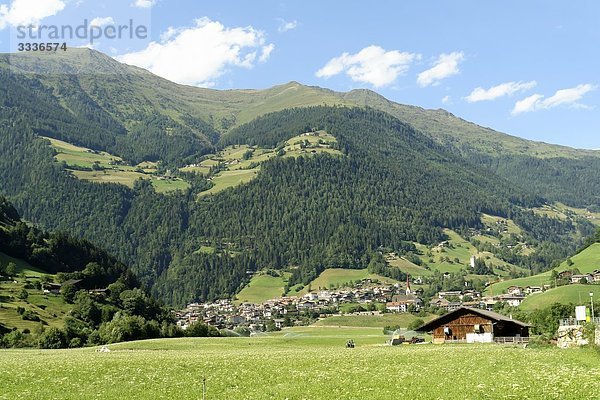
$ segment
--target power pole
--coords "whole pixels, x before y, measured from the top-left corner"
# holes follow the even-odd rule
[[[206,400],[206,379],[207,378],[203,377],[202,392],[202,400]]]

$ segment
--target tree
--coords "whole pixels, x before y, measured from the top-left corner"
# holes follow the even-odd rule
[[[17,265],[13,262],[9,262],[7,266],[6,267],[5,273],[10,277],[15,277],[13,276],[17,275]]]
[[[67,340],[66,335],[64,331],[58,328],[54,327],[50,327],[43,332],[39,339],[38,344],[40,348],[53,349],[58,349],[63,348],[67,346]]]
[[[201,321],[197,321],[188,326],[185,331],[185,335],[189,337],[216,337],[221,336],[219,332],[215,327],[208,325]]]
[[[67,303],[72,304],[74,300],[77,290],[74,285],[70,284],[63,284],[61,287],[60,291],[63,298]]]
[[[425,324],[424,320],[420,318],[417,318],[411,322],[408,326],[408,330],[414,330],[418,328],[423,325]]]

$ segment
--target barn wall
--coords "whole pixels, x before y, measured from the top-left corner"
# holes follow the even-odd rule
[[[481,316],[469,313],[458,317],[438,327],[433,330],[433,339],[438,339],[456,340],[466,340],[466,334],[474,332],[474,325],[480,325],[484,333],[493,333],[492,321]],[[445,327],[451,328],[451,336],[446,336],[444,332]]]

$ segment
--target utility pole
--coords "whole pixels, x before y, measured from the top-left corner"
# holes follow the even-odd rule
[[[594,322],[594,317],[595,319],[594,312],[594,308],[593,297],[594,293],[590,291],[589,293],[590,297],[591,309],[591,320],[593,324]]]
[[[206,400],[206,379],[207,378],[203,377],[202,392],[202,400]]]

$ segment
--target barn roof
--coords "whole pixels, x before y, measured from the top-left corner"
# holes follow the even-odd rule
[[[501,314],[494,312],[482,309],[467,307],[461,307],[435,319],[419,327],[416,331],[428,332],[442,325],[444,325],[461,315],[467,312],[473,313],[496,322],[502,321],[518,325],[524,327],[530,327],[531,325],[511,318]]]

